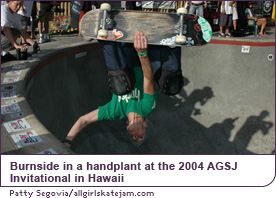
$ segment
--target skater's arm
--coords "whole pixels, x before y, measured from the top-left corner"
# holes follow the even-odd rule
[[[67,135],[66,140],[69,140],[69,142],[72,142],[75,138],[81,131],[82,130],[88,125],[94,122],[97,122],[98,120],[98,114],[99,110],[97,109],[93,111],[80,117],[73,126]],[[66,141],[65,140],[64,144],[68,149],[71,145]]]
[[[156,90],[155,89],[153,72],[150,60],[147,54],[139,56],[140,61],[143,72],[144,78],[144,93],[152,95],[154,94]],[[137,32],[135,35],[134,42],[134,46],[137,52],[141,54],[146,52],[147,50],[147,40],[145,36],[144,36],[142,32]]]

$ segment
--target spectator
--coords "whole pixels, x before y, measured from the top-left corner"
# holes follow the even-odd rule
[[[1,56],[5,56],[2,58],[6,58],[10,60],[15,58],[9,53],[8,52],[13,45],[16,49],[20,49],[21,53],[29,49],[27,45],[21,45],[16,42],[17,38],[21,35],[24,39],[27,42],[33,46],[38,50],[40,50],[39,47],[36,42],[33,41],[30,37],[28,33],[24,30],[22,25],[21,22],[21,17],[16,13],[22,8],[23,2],[24,1],[9,1],[8,4],[2,5],[1,6]]]
[[[30,17],[32,12],[33,5],[33,1],[24,1],[23,4],[24,12],[23,9],[19,10],[18,14],[22,15],[21,16],[21,22],[24,30],[27,32],[27,27],[31,25]],[[21,38],[21,43],[24,44],[27,42],[25,40],[22,36]],[[31,37],[32,39],[32,36]]]
[[[54,20],[54,12],[51,11],[51,9],[53,5],[56,6],[56,1],[51,2],[49,1],[38,1],[37,4],[37,14],[39,22],[38,21],[39,39],[39,43],[43,43],[49,41],[50,41],[49,30],[49,22]],[[43,24],[44,26],[45,36],[43,36]]]
[[[204,17],[204,9],[208,8],[207,7],[207,1],[191,1],[189,9],[189,14],[196,14],[201,17]]]
[[[232,22],[233,8],[233,1],[222,1],[221,4],[221,12],[219,25],[220,27],[220,32],[218,36],[221,37],[231,37],[230,28],[231,26],[232,28],[233,20]],[[225,33],[223,33],[224,27],[225,29]]]
[[[38,23],[37,14],[36,2],[34,1],[32,9],[31,18],[31,37],[32,39],[36,39],[35,29],[38,27]]]
[[[266,37],[267,36],[265,30],[265,29],[267,22],[266,18],[261,18],[255,17],[252,11],[253,4],[252,2],[248,2],[248,8],[245,9],[245,13],[247,17],[247,19],[253,19],[255,20],[257,25],[262,27],[261,28],[259,35],[262,37]]]

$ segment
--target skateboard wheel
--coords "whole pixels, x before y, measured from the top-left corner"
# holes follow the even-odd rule
[[[107,37],[108,35],[108,31],[104,29],[98,31],[98,36],[101,37]]]
[[[177,37],[176,35],[176,40],[174,41],[178,44],[184,44],[186,41],[186,36],[182,35],[178,35]]]
[[[177,9],[177,14],[184,14],[188,13],[188,10],[186,8],[182,7]]]
[[[102,5],[101,3],[100,10],[104,11],[105,10],[110,11],[111,9],[111,5],[107,3],[103,3]]]

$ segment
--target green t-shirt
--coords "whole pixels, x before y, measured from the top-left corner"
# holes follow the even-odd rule
[[[135,73],[136,81],[134,89],[132,92],[126,95],[120,96],[113,94],[112,98],[110,102],[103,106],[99,107],[98,120],[105,120],[122,119],[127,117],[130,112],[134,112],[142,116],[142,117],[146,117],[148,115],[155,109],[156,105],[156,101],[159,93],[156,84],[155,85],[157,91],[152,95],[147,94],[143,92],[143,80],[144,76],[143,75],[142,68],[140,67],[135,67],[134,69]]]

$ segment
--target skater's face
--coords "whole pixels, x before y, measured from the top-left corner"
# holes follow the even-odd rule
[[[11,1],[9,2],[9,6],[10,10],[14,13],[17,13],[21,8],[23,6],[23,2],[21,1]]]
[[[143,143],[143,142],[145,138],[147,128],[147,124],[145,120],[131,124],[127,127],[127,129],[131,136],[134,141],[140,144]]]

